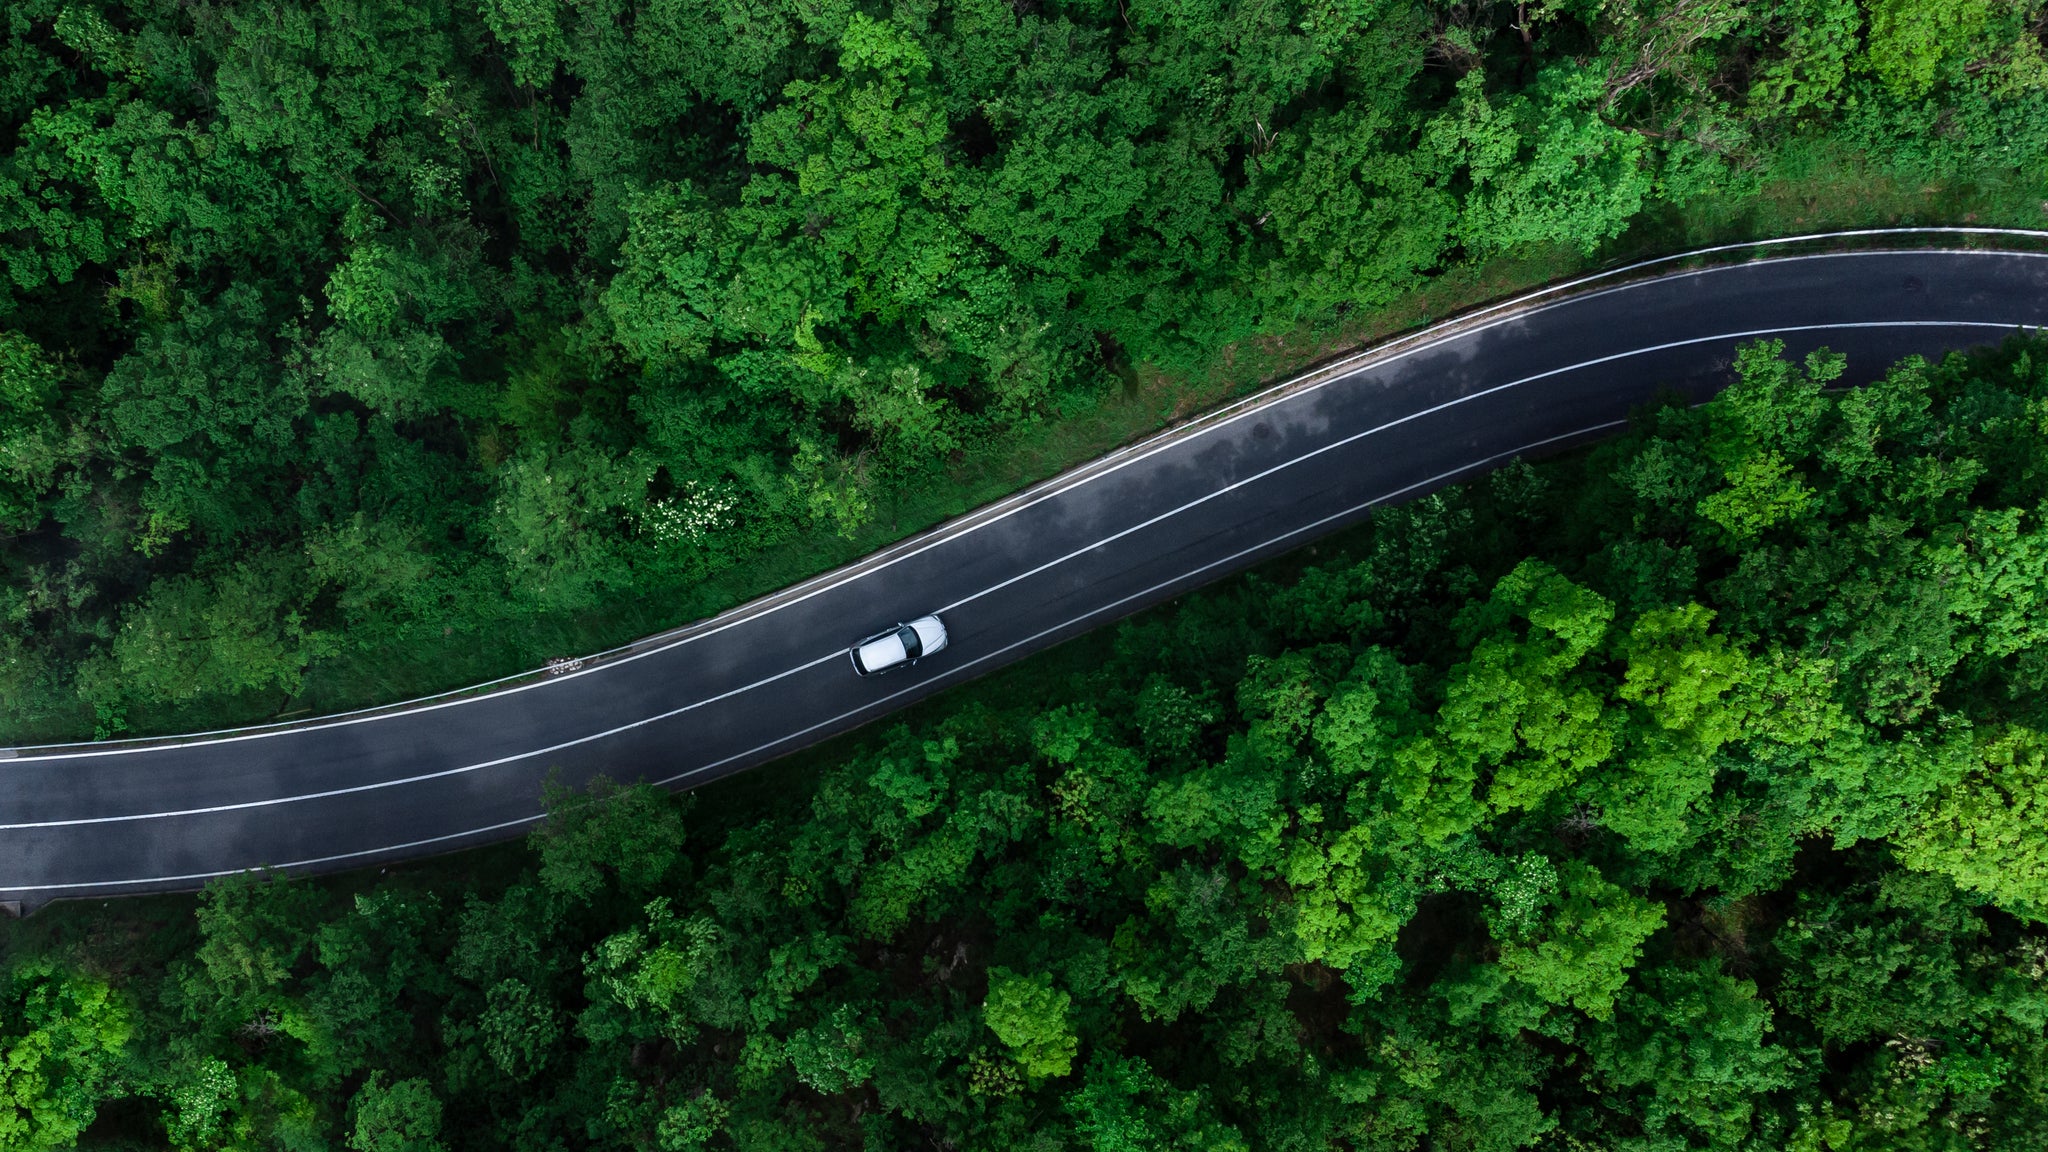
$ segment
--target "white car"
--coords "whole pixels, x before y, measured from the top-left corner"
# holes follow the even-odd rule
[[[887,671],[896,667],[914,664],[921,658],[942,651],[948,643],[948,633],[937,615],[927,615],[867,638],[854,645],[849,652],[854,669],[862,677]]]

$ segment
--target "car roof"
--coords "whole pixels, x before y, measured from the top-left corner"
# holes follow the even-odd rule
[[[897,633],[892,632],[861,644],[857,649],[862,666],[870,670],[874,670],[905,661],[908,657],[907,649]]]

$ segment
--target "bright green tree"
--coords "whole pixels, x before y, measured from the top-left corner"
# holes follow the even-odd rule
[[[1065,1077],[1070,1071],[1080,1043],[1071,1030],[1068,1015],[1072,997],[1054,987],[1048,976],[1018,974],[1007,969],[994,968],[989,971],[989,992],[982,1008],[985,1021],[1012,1054],[1027,1077],[1034,1081],[1049,1077]]]

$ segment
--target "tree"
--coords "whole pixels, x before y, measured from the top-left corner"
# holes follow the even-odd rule
[[[1238,1130],[1215,1119],[1199,1093],[1181,1091],[1165,1081],[1143,1060],[1102,1056],[1088,1067],[1085,1086],[1068,1098],[1065,1105],[1083,1139],[1097,1152],[1176,1147],[1212,1152],[1243,1152],[1250,1147]]]
[[[1923,96],[1933,85],[1943,59],[1968,52],[1989,21],[1991,6],[1987,0],[1874,0],[1870,5],[1868,65],[1892,91],[1907,97]]]
[[[682,847],[687,836],[678,802],[646,784],[622,787],[601,778],[583,792],[551,791],[549,819],[536,827],[529,840],[541,863],[537,877],[548,893],[573,903],[587,903],[614,889],[632,898],[653,894],[683,864]]]
[[[1558,868],[1559,891],[1549,915],[1527,939],[1503,941],[1500,950],[1500,967],[1506,975],[1532,988],[1547,1003],[1572,1006],[1598,1021],[1612,1018],[1615,1000],[1642,954],[1642,943],[1666,921],[1665,909],[1604,880],[1591,866],[1574,862]]]
[[[1592,781],[1588,793],[1601,810],[1602,822],[1645,851],[1666,851],[1682,845],[1688,831],[1688,811],[1713,789],[1720,749],[1743,734],[1750,702],[1744,691],[1751,676],[1747,656],[1724,635],[1709,632],[1713,614],[1695,602],[1681,608],[1652,610],[1635,619],[1620,647],[1626,652],[1627,668],[1617,694],[1640,708],[1627,727],[1625,754]]]
[[[1840,891],[1801,892],[1793,914],[1772,940],[1784,984],[1778,1000],[1826,1040],[1837,1044],[1890,1035],[1932,1035],[1964,1024],[1975,999],[1963,976],[1964,959],[1984,930],[1983,920],[1945,877],[1890,870]]]
[[[194,1067],[182,1070],[189,1073],[165,1092],[169,1107],[164,1123],[166,1135],[173,1147],[181,1149],[202,1149],[218,1147],[223,1143],[230,1112],[240,1099],[239,1086],[233,1070],[226,1062],[217,1058],[204,1058]]]
[[[285,877],[241,872],[214,882],[206,891],[195,913],[202,940],[174,975],[176,1000],[187,1023],[212,1031],[227,1032],[259,1020],[259,1030],[275,1031],[296,968],[311,946],[317,896],[302,883]]]
[[[1829,110],[1837,102],[1855,56],[1864,15],[1857,0],[1776,0],[1758,11],[1758,15],[1777,36],[1774,55],[1761,63],[1747,97],[1752,115],[1789,117]]]
[[[2035,920],[2048,917],[2048,839],[2041,834],[2042,805],[2048,802],[2048,757],[2039,734],[2018,728],[1983,738],[1980,765],[1936,793],[1916,823],[1900,835],[1900,860],[1910,867],[1946,875],[1958,884],[1988,897],[2007,910]]]
[[[1053,987],[1050,977],[1042,975],[1022,975],[1001,967],[989,970],[989,992],[983,1007],[984,1018],[1030,1080],[1067,1076],[1079,1046],[1067,1019],[1071,996]]]
[[[1827,408],[1821,390],[1844,370],[1842,358],[1815,351],[1799,366],[1782,359],[1783,341],[1750,343],[1737,354],[1737,381],[1727,390],[1726,403],[1715,408],[1716,428],[1710,435],[1709,450],[1720,465],[1728,486],[1699,500],[1698,514],[1722,527],[1739,545],[1755,539],[1768,530],[1803,515],[1815,496],[1792,471],[1792,463],[1807,453]]]
[[[355,1152],[445,1152],[446,1146],[441,1140],[442,1107],[426,1081],[419,1079],[406,1080],[386,1085],[381,1076],[373,1074],[356,1096],[353,1109],[356,1118],[347,1146]]]
[[[1385,109],[1348,109],[1309,118],[1290,131],[1259,170],[1260,203],[1285,257],[1302,268],[1274,269],[1275,286],[1298,292],[1305,281],[1313,289],[1295,306],[1305,312],[1335,303],[1376,306],[1416,283],[1441,260],[1458,222],[1458,201],[1449,188],[1451,169],[1443,153],[1413,147],[1410,134]]]
[[[498,493],[486,528],[507,565],[514,588],[542,604],[558,607],[592,605],[603,591],[625,585],[632,578],[626,533],[632,517],[644,508],[653,467],[647,461],[613,455],[588,443],[561,451],[529,450],[505,462],[498,479]]]
[[[12,967],[6,974],[6,1023],[0,1023],[0,1135],[10,1148],[56,1149],[73,1147],[105,1099],[119,1095],[124,1054],[135,1028],[131,1011],[107,983],[63,971],[46,959]]]
[[[1621,994],[1613,1021],[1594,1030],[1587,1043],[1596,1075],[1609,1092],[1610,1107],[1634,1113],[1643,1129],[1651,1134],[1698,1132],[1713,1148],[1738,1148],[1753,1135],[1759,1097],[1791,1085],[1785,1050],[1767,1042],[1772,1016],[1769,1006],[1758,999],[1755,984],[1722,974],[1717,960],[1689,966],[1661,965],[1648,970],[1639,985]]]
[[[307,629],[304,613],[313,591],[298,557],[272,551],[250,557],[208,579],[182,575],[160,581],[124,615],[112,646],[102,661],[88,670],[82,688],[88,698],[111,704],[132,700],[147,702],[188,700],[209,693],[279,692],[288,697],[297,693],[309,661],[332,648],[329,636]]]
[[[59,372],[39,347],[19,333],[0,331],[0,532],[21,532],[34,528],[42,519],[41,497],[54,478],[62,456],[57,443],[57,429],[47,410],[56,399]]]
[[[1564,578],[1546,564],[1527,560],[1498,582],[1490,598],[1468,615],[1466,631],[1485,636],[1473,646],[1470,659],[1453,670],[1437,729],[1449,755],[1493,771],[1486,802],[1496,811],[1532,807],[1613,753],[1618,719],[1605,704],[1606,687],[1580,666],[1604,641],[1615,610],[1607,599]],[[1512,621],[1527,621],[1527,635],[1515,636]]]
[[[1588,252],[1622,231],[1641,208],[1651,188],[1647,145],[1642,136],[1616,128],[1599,115],[1598,104],[1607,95],[1607,79],[1602,70],[1560,62],[1541,71],[1527,96],[1516,95],[1498,110],[1483,92],[1484,73],[1474,69],[1460,82],[1457,108],[1440,115],[1426,132],[1427,145],[1452,156],[1467,170],[1473,185],[1457,229],[1460,239],[1473,249],[1496,250],[1537,242],[1561,242]]]

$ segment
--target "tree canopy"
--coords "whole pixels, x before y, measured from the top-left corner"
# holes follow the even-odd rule
[[[2048,343],[2035,338],[1936,365],[1909,359],[1861,391],[1829,391],[1840,358],[1747,348],[1722,399],[1645,411],[1617,441],[1384,510],[1365,528],[1053,652],[790,764],[679,799],[638,786],[561,796],[528,845],[484,858],[316,881],[243,875],[190,900],[49,908],[0,936],[0,1131],[17,1147],[423,1150],[944,1148],[1496,1150],[2034,1152],[2048,1133],[2048,909],[2043,883],[2048,646]]]
[[[1459,264],[1541,244],[1591,253],[1646,215],[1753,199],[1782,156],[1819,142],[1913,178],[2038,173],[2048,157],[2048,71],[2041,0],[1455,0],[1211,2],[727,0],[13,0],[0,15],[0,671],[11,740],[120,730],[130,715],[246,720],[287,706],[317,662],[450,636],[498,637],[632,594],[669,594],[786,540],[858,531],[886,495],[941,483],[944,462],[991,437],[1087,411],[1141,365],[1187,370],[1236,342],[1373,309]],[[1735,533],[1799,512],[1778,456],[1762,452],[1713,515]]]

